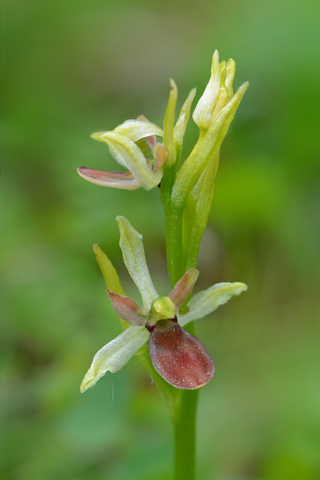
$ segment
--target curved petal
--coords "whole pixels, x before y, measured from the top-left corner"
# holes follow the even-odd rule
[[[152,282],[146,261],[144,249],[141,235],[134,229],[129,221],[124,216],[119,216],[115,219],[117,220],[120,232],[120,246],[122,251],[124,262],[131,277],[139,290],[145,307],[150,307],[153,301],[159,296]]]
[[[215,310],[221,305],[225,303],[234,295],[238,295],[247,289],[246,285],[237,281],[236,283],[221,283],[214,285],[206,290],[198,293],[193,297],[188,304],[189,309],[188,313],[178,316],[179,324],[182,326],[186,325],[188,322],[199,319],[209,314]]]
[[[115,293],[107,289],[107,292],[109,296],[113,309],[118,316],[124,320],[132,325],[137,326],[144,326],[146,323],[146,317],[142,315],[138,312],[140,308],[134,300],[129,297]]]
[[[142,187],[132,174],[131,172],[121,172],[103,171],[92,169],[85,167],[79,167],[77,170],[78,174],[83,178],[88,181],[95,184],[111,188],[123,189],[130,190],[134,190]]]
[[[130,359],[144,344],[148,340],[149,332],[143,327],[135,327],[131,326],[114,339],[99,350],[94,357],[92,363],[81,384],[80,389],[82,393],[89,388],[94,386],[99,379],[108,371],[114,373],[121,369]]]
[[[147,190],[149,190],[160,183],[163,172],[161,171],[154,173],[148,164],[140,148],[131,140],[126,136],[118,133],[110,132],[102,132],[102,135],[98,138],[97,134],[91,137],[104,142],[109,145],[110,152],[119,163],[126,166],[142,186]]]
[[[134,142],[138,141],[139,139],[148,137],[152,135],[159,136],[163,137],[163,133],[162,129],[155,124],[147,120],[131,119],[126,121],[114,129],[114,132],[119,134],[124,135]]]
[[[187,271],[174,287],[168,296],[174,304],[176,313],[187,299],[193,288],[199,276],[199,272],[196,268],[192,268]]]

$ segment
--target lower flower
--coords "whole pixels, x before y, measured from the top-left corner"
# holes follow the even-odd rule
[[[186,313],[180,315],[180,309],[189,296],[197,280],[199,272],[194,268],[187,271],[167,296],[159,296],[152,282],[147,265],[141,236],[124,217],[117,217],[120,231],[120,241],[124,262],[132,278],[139,290],[143,301],[143,307],[139,307],[134,300],[126,296],[107,290],[113,309],[120,318],[132,325],[97,352],[89,369],[83,380],[80,388],[82,392],[93,386],[107,371],[114,373],[123,367],[134,354],[149,340],[149,350],[150,358],[156,370],[165,380],[176,388],[185,389],[196,389],[208,383],[212,378],[214,371],[214,365],[209,353],[201,341],[183,328],[187,323],[201,318],[211,313],[219,306],[227,302],[233,295],[237,295],[248,288],[244,283],[220,283],[194,295],[188,303]],[[110,271],[110,265],[105,263],[106,270]],[[109,275],[103,271],[105,278]]]

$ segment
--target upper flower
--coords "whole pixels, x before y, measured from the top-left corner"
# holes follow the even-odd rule
[[[214,122],[218,115],[230,101],[233,97],[233,82],[235,74],[236,65],[233,59],[219,63],[219,54],[217,49],[212,56],[211,76],[206,88],[193,113],[193,119],[200,129],[206,131],[213,122]],[[246,83],[240,88],[247,87]]]
[[[126,172],[115,172],[94,170],[86,167],[79,167],[78,172],[83,178],[93,183],[114,188],[133,190],[143,186],[147,191],[159,184],[162,176],[162,167],[166,159],[166,150],[163,145],[157,142],[156,136],[163,136],[163,131],[156,125],[150,122],[141,115],[137,120],[128,120],[111,131],[94,133],[91,137],[108,145],[110,153],[120,165],[130,170]]]
[[[115,372],[122,368],[128,361],[145,343],[149,338],[149,352],[152,363],[159,374],[169,383],[178,388],[191,389],[197,388],[207,383],[211,379],[214,372],[214,364],[208,352],[202,342],[188,332],[182,327],[191,321],[204,317],[229,300],[233,295],[237,295],[248,288],[242,283],[220,283],[194,295],[188,303],[186,313],[181,314],[180,309],[189,296],[197,280],[199,272],[194,268],[189,269],[178,282],[167,297],[159,296],[152,282],[147,265],[141,236],[124,217],[117,217],[120,233],[120,246],[122,250],[123,258],[130,275],[140,292],[144,306],[139,307],[132,298],[107,290],[114,310],[119,317],[132,325],[96,353],[90,368],[82,381],[81,388],[82,392],[93,386],[107,371]],[[99,262],[106,279],[117,278],[114,272],[110,274],[113,267],[105,259]],[[117,281],[112,281],[111,288],[116,288]]]

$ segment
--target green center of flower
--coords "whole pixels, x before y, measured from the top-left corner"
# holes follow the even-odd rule
[[[155,325],[159,320],[169,319],[174,318],[175,314],[175,305],[169,297],[164,296],[160,296],[152,303],[149,316],[150,315],[148,323],[151,325]]]

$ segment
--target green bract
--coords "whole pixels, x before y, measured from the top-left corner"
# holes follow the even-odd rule
[[[182,348],[189,348],[196,344],[198,349],[199,340],[190,339],[190,334],[187,335],[182,327],[192,320],[199,319],[212,312],[220,305],[229,300],[233,295],[237,295],[248,288],[242,283],[224,283],[218,284],[194,295],[188,303],[188,312],[180,315],[179,310],[189,296],[198,277],[198,271],[194,268],[188,270],[167,296],[159,296],[152,282],[147,265],[141,236],[132,226],[126,218],[119,216],[117,219],[120,231],[120,244],[124,261],[130,275],[140,292],[143,302],[143,307],[139,307],[134,301],[125,295],[108,290],[109,295],[113,308],[119,317],[132,325],[113,340],[99,350],[94,357],[90,368],[82,381],[81,388],[82,392],[93,386],[107,371],[114,373],[123,367],[128,361],[145,343],[153,332],[158,333],[154,338],[158,338],[161,332],[166,329],[166,320],[179,323],[174,329],[179,335],[183,335]],[[99,254],[99,264],[106,279],[115,286],[119,285],[116,273],[107,261]],[[159,359],[155,369],[169,382],[167,374],[163,372],[165,364],[158,365]],[[174,385],[180,388],[198,388],[199,384],[191,387],[183,385],[183,378],[179,378]],[[201,354],[208,365],[208,357],[206,351]],[[169,323],[167,330],[171,332],[173,324]],[[189,364],[189,369],[185,367],[189,371],[193,370]],[[206,348],[202,344],[202,350]]]

